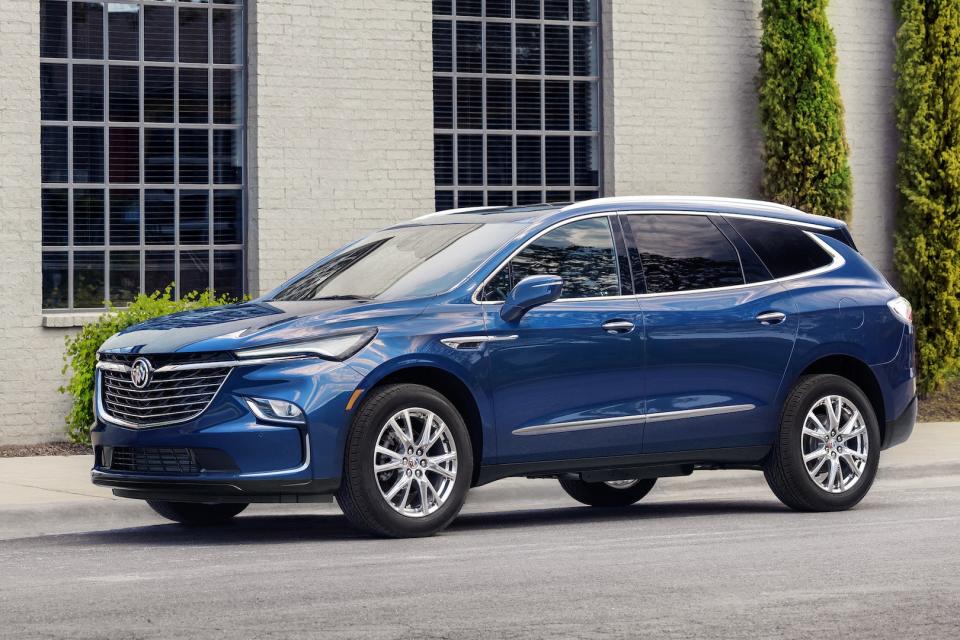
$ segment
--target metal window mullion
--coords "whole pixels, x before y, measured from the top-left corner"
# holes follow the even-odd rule
[[[574,62],[574,42],[572,21],[574,16],[573,11],[573,0],[569,0],[568,7],[568,15],[571,21],[571,25],[568,29],[568,69],[570,74],[570,78],[568,82],[568,119],[569,151],[569,193],[571,202],[576,201],[575,187],[576,183],[575,170],[575,160],[576,154],[575,143],[575,139],[572,133],[575,128],[574,123],[574,112],[573,108],[574,100],[574,77],[575,73]]]
[[[481,22],[481,68],[482,76],[480,81],[481,85],[481,157],[482,185],[484,186],[482,204],[488,205],[487,145],[488,141],[487,128],[486,96],[487,92],[487,81],[486,77],[487,65],[487,35],[486,22]],[[481,4],[481,14],[485,17],[486,9],[486,3]]]
[[[179,35],[179,14],[180,8],[178,4],[174,9],[174,59],[173,66],[174,70],[173,101],[174,145],[174,250],[174,298],[179,299],[181,295],[180,270],[180,181],[180,158],[179,97],[180,63],[179,50],[180,46]]]
[[[209,126],[213,121],[213,74],[212,65],[214,60],[213,53],[213,11],[212,4],[208,4],[208,66],[206,71],[208,96],[207,113],[208,137],[208,196],[207,205],[208,227],[208,290],[214,291],[213,270],[213,261],[214,257],[213,244],[214,188],[214,130]]]
[[[74,308],[74,197],[73,152],[73,104],[74,100],[73,81],[72,21],[73,3],[67,3],[67,66],[68,76],[67,151],[68,216],[67,263],[67,308],[71,310]]]
[[[456,20],[451,23],[451,48],[452,54],[451,67],[453,72],[451,80],[452,99],[451,103],[452,115],[452,172],[453,208],[459,207],[459,162],[458,143],[459,139],[458,132],[458,72],[459,68],[458,61]],[[452,15],[456,16],[456,0],[452,0]]]
[[[139,281],[138,292],[145,293],[146,283],[145,255],[146,251],[145,238],[145,190],[144,186],[146,177],[145,170],[145,72],[143,62],[145,58],[144,26],[145,12],[144,7],[142,3],[139,8],[138,27],[138,57],[137,62],[139,87],[138,92],[138,128],[139,150],[138,154],[139,168],[138,176],[139,226],[137,249],[139,257]]]
[[[541,150],[541,185],[543,192],[541,196],[545,202],[546,198],[547,177],[546,174],[546,127],[545,110],[546,112],[545,97],[546,59],[545,52],[545,23],[541,22],[540,35],[540,74],[539,81],[541,128],[542,133],[540,138]],[[541,18],[543,8],[541,2]]]
[[[511,128],[511,137],[512,147],[511,151],[512,171],[512,201],[514,205],[518,204],[518,156],[517,152],[518,142],[518,135],[516,127],[517,107],[516,70],[516,23],[511,23],[510,34],[510,46],[511,50],[510,54],[511,58],[510,67],[514,77],[510,78]],[[514,3],[511,3],[511,15],[514,15]]]
[[[102,11],[102,41],[103,65],[102,69],[103,79],[103,139],[102,144],[104,181],[105,185],[103,193],[103,216],[104,250],[103,254],[104,284],[104,299],[108,304],[111,299],[110,294],[110,284],[109,219],[110,183],[112,177],[110,173],[109,150],[109,130],[110,90],[109,55],[109,45],[108,36],[109,26],[108,17],[109,13],[108,6],[104,3]]]

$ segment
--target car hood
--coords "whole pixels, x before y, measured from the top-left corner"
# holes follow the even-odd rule
[[[382,302],[362,300],[272,301],[256,300],[247,303],[193,310],[155,318],[127,328],[109,338],[101,347],[102,351],[150,354],[181,352],[225,351],[286,341],[319,337],[335,332],[375,327],[386,317],[417,315],[423,310],[426,301]]]

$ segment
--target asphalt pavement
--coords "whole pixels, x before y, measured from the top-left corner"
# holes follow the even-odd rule
[[[884,454],[879,478],[864,502],[849,513],[795,514],[777,503],[758,472],[699,472],[688,478],[664,478],[646,499],[632,508],[603,510],[577,506],[554,481],[510,479],[473,491],[464,512],[448,531],[429,539],[380,541],[354,532],[334,505],[253,506],[229,526],[198,530],[164,523],[140,503],[93,496],[60,505],[43,520],[36,505],[13,505],[0,515],[0,637],[5,638],[596,638],[959,638],[960,629],[960,441],[954,428],[943,427],[943,436],[921,438]],[[35,536],[38,526],[54,532]]]

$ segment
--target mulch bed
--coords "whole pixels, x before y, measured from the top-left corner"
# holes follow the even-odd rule
[[[57,456],[80,455],[88,455],[92,453],[92,448],[88,445],[81,445],[63,442],[57,442],[53,443],[48,443],[29,445],[6,445],[0,446],[0,458],[22,457],[35,456]]]
[[[956,421],[960,420],[960,380],[952,380],[946,384],[944,388],[920,400],[918,411],[918,422],[933,422]]]

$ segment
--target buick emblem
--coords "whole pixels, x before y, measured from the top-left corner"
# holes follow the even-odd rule
[[[144,389],[150,382],[152,368],[150,362],[145,358],[138,358],[131,367],[130,372],[130,378],[133,385],[138,389]]]

